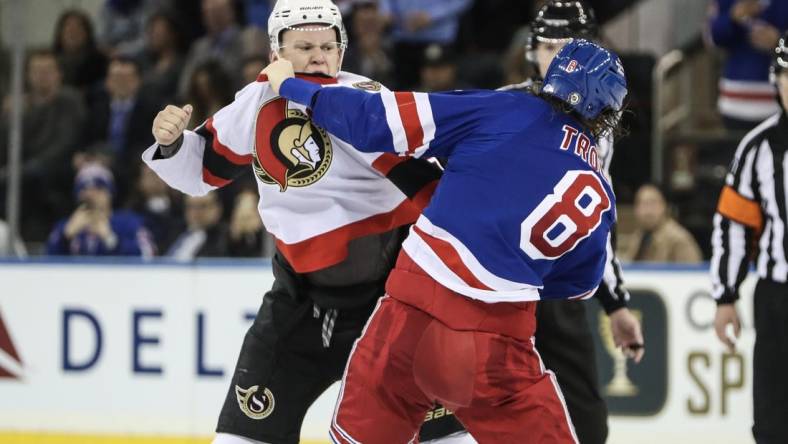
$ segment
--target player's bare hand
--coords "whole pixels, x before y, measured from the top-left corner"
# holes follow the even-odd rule
[[[291,62],[283,59],[280,59],[273,62],[263,69],[262,74],[267,75],[269,83],[276,94],[279,94],[279,90],[282,83],[287,79],[295,76],[293,66]]]
[[[627,357],[633,359],[635,363],[639,363],[642,359],[645,353],[644,342],[641,325],[637,318],[631,312],[628,308],[624,307],[617,310],[610,314],[609,318],[611,326],[611,330],[615,345],[621,348]]]
[[[169,105],[157,114],[153,122],[152,133],[157,143],[164,146],[173,144],[180,136],[186,128],[190,120],[193,109],[191,105],[186,105],[182,108],[173,105]]]
[[[258,198],[256,193],[248,191],[242,191],[235,200],[235,206],[232,213],[230,227],[230,235],[233,240],[237,240],[246,235],[253,234],[262,229],[263,225],[257,210],[257,206]]]
[[[64,228],[64,235],[68,240],[72,239],[88,227],[91,223],[91,211],[87,204],[82,204],[75,210],[69,218]]]
[[[405,29],[411,32],[416,32],[422,30],[426,28],[432,23],[432,19],[429,13],[422,11],[416,11],[408,16],[405,22]]]
[[[735,351],[735,339],[740,336],[741,328],[740,318],[734,304],[719,304],[717,308],[714,321],[714,328],[717,336],[722,343],[726,345],[730,352]],[[728,334],[728,325],[732,325],[734,338],[731,338]]]
[[[764,52],[771,53],[778,42],[780,37],[780,31],[773,26],[765,22],[757,21],[751,26],[750,35],[750,42],[754,48],[758,49]]]
[[[755,17],[763,10],[763,6],[759,0],[738,0],[733,6],[730,11],[730,16],[733,21],[738,23],[743,24]]]

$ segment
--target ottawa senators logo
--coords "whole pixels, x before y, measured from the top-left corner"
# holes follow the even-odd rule
[[[255,174],[264,183],[279,185],[280,191],[285,192],[288,186],[303,187],[315,183],[326,173],[331,163],[333,155],[331,141],[326,132],[313,124],[307,115],[298,109],[287,109],[287,101],[278,98],[263,105],[258,112],[255,131],[255,148],[253,152],[253,166]]]
[[[236,397],[240,408],[245,415],[252,419],[257,420],[263,419],[269,416],[273,411],[275,406],[275,402],[273,394],[269,389],[264,387],[258,395],[259,388],[258,384],[247,389],[243,389],[236,384],[235,389]]]

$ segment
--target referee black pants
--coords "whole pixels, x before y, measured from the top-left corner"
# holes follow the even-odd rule
[[[546,367],[555,372],[580,444],[602,444],[606,441],[608,433],[607,418],[607,407],[599,391],[593,337],[586,316],[586,301],[547,300],[538,302],[537,311],[537,327],[535,337],[536,348],[543,360]]]
[[[754,417],[753,434],[757,444],[788,444],[788,429],[785,424],[788,419],[788,356],[788,285],[767,280],[760,280],[756,287],[754,297],[754,312],[756,336],[753,363],[753,395]]]

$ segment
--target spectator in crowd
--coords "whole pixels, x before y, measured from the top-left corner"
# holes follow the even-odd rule
[[[9,90],[10,78],[10,54],[0,39],[0,107],[4,104],[2,102]]]
[[[186,230],[179,235],[166,255],[180,262],[187,262],[199,257],[238,257],[261,256],[262,252],[261,243],[249,242],[249,234],[258,241],[262,238],[262,234],[258,228],[259,236],[249,231],[256,225],[243,214],[248,213],[241,204],[239,210],[241,214],[232,216],[235,238],[231,237],[230,229],[222,220],[223,208],[217,192],[211,192],[203,196],[185,196],[185,210]],[[255,196],[255,209],[257,199]]]
[[[184,34],[186,38],[187,47],[191,47],[194,42],[205,34],[205,27],[202,21],[201,1],[195,0],[168,0],[169,6],[173,11],[177,11],[178,16],[183,26]]]
[[[0,219],[0,257],[9,256],[23,257],[27,255],[27,252],[24,244],[21,239],[17,238],[13,240],[13,242],[9,244],[9,238],[11,235],[8,224],[4,221]]]
[[[242,72],[243,84],[245,85],[255,81],[262,70],[268,63],[268,59],[262,55],[252,55],[245,58],[242,65]]]
[[[393,84],[393,63],[387,53],[387,49],[384,45],[384,30],[385,24],[380,12],[377,0],[360,0],[355,2],[352,8],[348,14],[351,18],[349,46],[343,60],[343,69],[349,72],[354,72],[387,85]]]
[[[243,8],[245,16],[245,22],[250,25],[262,30],[267,30],[267,21],[269,16],[276,1],[277,0],[243,0]]]
[[[418,90],[426,92],[446,91],[466,88],[466,85],[459,86],[457,76],[457,59],[453,50],[449,47],[445,47],[437,44],[434,44],[427,47],[424,52],[424,65],[422,66],[420,75],[421,83]]]
[[[701,251],[697,243],[690,233],[669,215],[668,208],[664,195],[657,186],[650,184],[644,184],[636,193],[634,210],[638,228],[632,237],[632,242],[621,257],[626,260],[633,261],[679,263],[698,263],[702,261]]]
[[[524,26],[513,35],[508,48],[503,55],[503,68],[504,82],[507,84],[516,85],[534,77],[534,76],[541,77],[536,71],[534,64],[527,61],[526,56],[526,48],[532,32],[529,26]]]
[[[176,15],[168,10],[161,10],[150,16],[146,28],[146,44],[143,56],[143,88],[161,98],[162,103],[171,101],[176,97],[178,83],[185,58],[186,41]]]
[[[130,198],[125,207],[142,217],[147,228],[153,237],[158,253],[166,252],[184,228],[182,195],[175,193],[147,166],[143,165],[139,169],[139,174]]]
[[[101,10],[100,21],[101,25],[99,38],[102,48],[111,56],[138,56],[144,48],[145,28],[148,17],[160,4],[161,0],[106,0]]]
[[[49,49],[32,51],[27,62],[27,93],[24,100],[22,137],[22,185],[25,196],[22,212],[22,234],[25,239],[42,241],[56,219],[68,211],[68,190],[72,178],[70,169],[66,167],[78,143],[79,133],[85,114],[79,95],[74,90],[62,86],[62,75],[55,54]],[[0,202],[5,200],[5,183],[8,176],[7,154],[10,125],[10,107],[4,107],[0,121]]]
[[[269,54],[270,50],[267,33],[262,29],[256,26],[245,26],[241,32],[242,60],[247,57],[252,55]]]
[[[368,0],[337,0],[333,2],[339,9],[342,16],[347,18],[352,12],[353,7],[358,3],[362,3]],[[379,1],[377,0],[371,0],[374,1]]]
[[[240,191],[235,198],[234,206],[230,221],[229,231],[231,248],[230,255],[240,257],[258,257],[262,255],[267,237],[267,233],[264,229],[257,207],[259,199],[257,192],[252,188],[247,188]]]
[[[143,220],[139,215],[125,211],[113,211],[114,179],[109,169],[97,163],[89,163],[81,168],[77,174],[73,190],[78,206],[69,217],[58,222],[49,237],[47,244],[47,255],[78,255],[101,256],[114,255],[152,257],[155,250],[150,234],[144,225]]]
[[[714,11],[710,20],[710,35],[714,44],[726,50],[728,54],[723,73],[719,83],[719,95],[718,106],[726,128],[733,130],[748,130],[767,117],[778,112],[779,108],[773,86],[769,84],[768,75],[771,54],[782,32],[788,29],[788,0],[773,0],[768,2],[757,0],[714,0]]]
[[[462,48],[476,56],[480,54],[493,54],[498,55],[506,50],[513,36],[523,24],[529,23],[534,19],[535,4],[546,3],[546,1],[522,0],[485,0],[474,2],[462,19],[458,41]]]
[[[179,93],[180,97],[185,97],[194,74],[197,67],[210,60],[218,61],[231,76],[240,72],[241,62],[244,55],[244,51],[240,27],[237,21],[235,8],[232,0],[202,0],[202,14],[203,22],[206,28],[206,35],[195,41],[188,55],[180,80]],[[229,87],[234,91],[240,79],[233,81]]]
[[[58,19],[55,30],[53,49],[60,63],[63,74],[63,83],[78,89],[90,99],[91,90],[99,85],[106,74],[107,64],[107,59],[98,49],[95,38],[93,25],[89,16],[83,11],[72,9],[63,12]]]
[[[431,44],[451,45],[455,42],[458,33],[460,17],[472,4],[472,0],[380,0],[381,13],[392,26],[392,32],[395,78],[398,89],[413,89],[418,82],[420,69],[423,62],[423,55],[425,48]]]
[[[207,60],[193,71],[189,84],[186,102],[192,104],[193,110],[191,124],[197,126],[201,124],[210,116],[233,100],[235,90],[230,75],[218,61]]]
[[[139,63],[133,59],[124,57],[115,57],[110,62],[105,85],[105,89],[92,107],[86,128],[86,146],[106,142],[112,162],[113,168],[118,174],[118,187],[121,201],[127,194],[136,172],[126,165],[137,165],[140,154],[150,143],[151,134],[148,127],[156,115],[160,106],[160,99],[157,95],[145,92],[141,87],[141,69]]]

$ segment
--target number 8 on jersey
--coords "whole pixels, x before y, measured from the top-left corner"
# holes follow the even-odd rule
[[[547,196],[521,224],[521,233],[520,248],[534,259],[556,259],[575,248],[578,243],[590,235],[599,224],[603,213],[611,207],[610,200],[600,179],[594,173],[587,171],[568,171],[554,188],[554,193]]]

